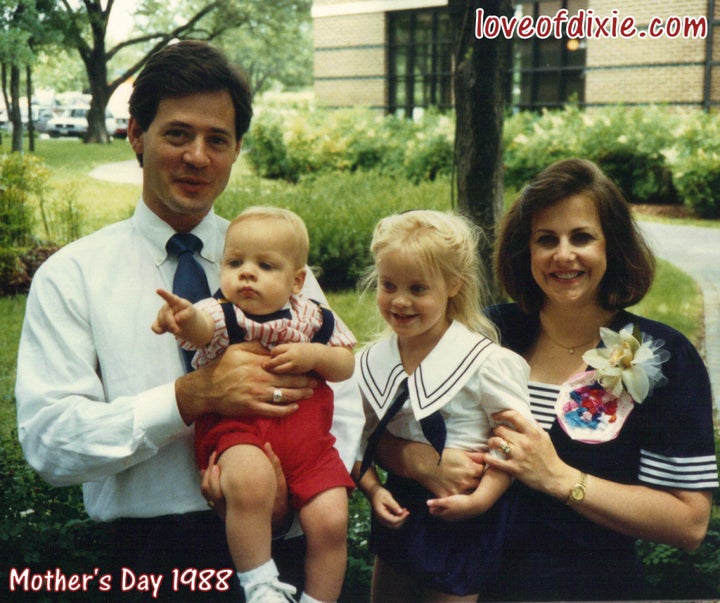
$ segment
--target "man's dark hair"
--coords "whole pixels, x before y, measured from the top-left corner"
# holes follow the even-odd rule
[[[231,65],[224,53],[206,42],[194,40],[185,40],[165,47],[152,55],[135,80],[129,103],[129,113],[138,123],[143,130],[147,131],[156,115],[160,101],[166,98],[178,98],[199,93],[227,90],[231,97],[235,111],[235,134],[239,142],[248,130],[252,116],[252,94],[246,77],[238,68]]]

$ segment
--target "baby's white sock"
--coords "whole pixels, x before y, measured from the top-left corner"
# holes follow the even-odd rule
[[[335,602],[323,602],[316,599],[308,595],[307,593],[303,592],[300,599],[297,603],[337,603]]]
[[[273,559],[271,559],[260,566],[248,571],[242,572],[236,572],[241,586],[246,590],[253,585],[263,583],[268,583],[279,576],[279,572]]]

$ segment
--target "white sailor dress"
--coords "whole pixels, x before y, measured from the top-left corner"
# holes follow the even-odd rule
[[[386,428],[391,434],[402,439],[430,443],[423,432],[421,421],[430,417],[443,417],[446,432],[445,447],[473,450],[487,450],[487,440],[494,425],[492,413],[514,408],[530,419],[527,387],[529,367],[522,357],[469,330],[461,323],[453,322],[436,346],[411,375],[403,369],[395,333],[364,349],[358,357],[357,373],[366,419],[361,451],[407,378],[408,399]],[[515,504],[512,496],[506,494],[486,513],[464,521],[451,522],[429,515],[426,500],[436,497],[415,482],[389,473],[385,486],[411,514],[400,529],[387,529],[372,517],[371,550],[400,573],[411,575],[426,588],[459,596],[484,591],[483,585],[496,576],[507,529],[513,517]]]

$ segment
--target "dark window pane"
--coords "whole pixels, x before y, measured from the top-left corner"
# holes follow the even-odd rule
[[[558,106],[574,97],[580,101],[584,100],[584,69],[586,62],[586,40],[572,40],[566,37],[559,39],[553,37],[542,39],[536,36],[529,39],[513,41],[514,81],[520,85],[514,88],[513,104],[523,108],[534,108]],[[537,24],[537,19],[542,16],[554,17],[560,9],[566,8],[569,15],[576,14],[579,10],[588,8],[588,0],[564,0],[560,1],[521,2],[518,6],[522,15],[530,15]]]
[[[449,109],[452,105],[452,43],[447,8],[388,13],[388,69],[389,73],[388,102],[390,111],[410,117],[416,108],[434,106]]]

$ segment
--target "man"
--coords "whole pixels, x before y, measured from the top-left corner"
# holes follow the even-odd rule
[[[300,401],[311,396],[313,381],[305,375],[273,375],[262,368],[265,357],[248,344],[230,347],[216,363],[187,375],[174,337],[153,335],[150,326],[159,308],[156,288],[171,289],[178,259],[165,249],[173,234],[193,232],[204,244],[194,256],[205,272],[212,292],[217,289],[226,221],[213,213],[213,203],[225,188],[252,115],[250,91],[243,77],[231,68],[222,54],[205,43],[186,41],[167,47],[152,57],[137,78],[130,101],[128,139],[143,169],[142,197],[132,217],[72,243],[55,254],[37,271],[28,299],[19,352],[16,390],[19,436],[27,460],[49,483],[59,486],[82,483],[86,509],[91,518],[110,524],[117,533],[112,594],[120,594],[121,578],[149,574],[162,577],[162,594],[180,601],[208,589],[210,600],[219,600],[229,583],[220,573],[205,572],[205,583],[183,584],[180,576],[187,569],[231,568],[222,524],[201,494],[199,473],[193,461],[192,422],[203,413],[280,416],[293,412]],[[334,430],[344,462],[351,464],[360,421],[350,405],[337,409]],[[322,295],[315,280],[311,297]]]

